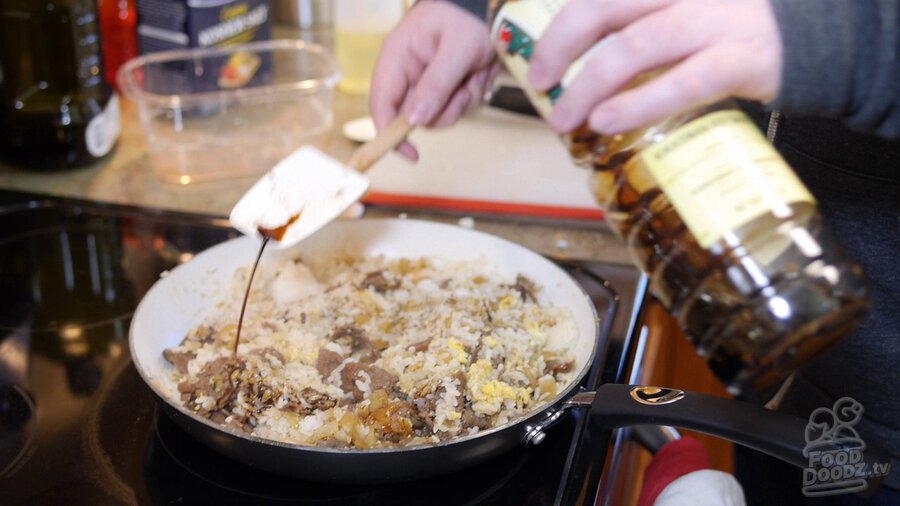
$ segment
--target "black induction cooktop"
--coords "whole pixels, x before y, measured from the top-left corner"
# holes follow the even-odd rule
[[[356,504],[538,504],[569,503],[576,497],[592,497],[600,481],[611,434],[586,434],[584,420],[577,411],[549,430],[542,445],[522,447],[459,473],[423,481],[377,486],[353,486],[305,482],[259,471],[227,459],[193,439],[158,410],[156,401],[131,364],[127,339],[131,315],[140,299],[162,272],[190,259],[193,254],[236,235],[225,219],[0,192],[0,503],[13,505],[52,504]],[[644,282],[638,271],[630,267],[592,262],[565,265],[591,296],[602,318],[603,342],[586,387],[622,379]]]

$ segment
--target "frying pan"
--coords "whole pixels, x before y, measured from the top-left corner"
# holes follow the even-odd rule
[[[575,392],[598,351],[599,319],[588,296],[567,273],[551,261],[517,244],[480,232],[446,224],[400,219],[335,221],[294,247],[281,250],[266,250],[260,266],[295,258],[324,258],[337,255],[436,256],[457,260],[484,260],[504,275],[525,274],[540,287],[539,300],[570,308],[578,330],[573,381],[554,398],[534,408],[527,416],[486,431],[433,444],[411,447],[361,450],[303,446],[269,440],[224,427],[198,416],[165,395],[164,379],[172,373],[172,366],[164,360],[162,350],[178,345],[189,331],[215,309],[216,294],[230,285],[235,269],[252,263],[259,248],[259,239],[239,237],[206,250],[158,280],[141,301],[133,317],[130,330],[131,353],[137,371],[159,399],[162,410],[193,437],[230,458],[267,471],[306,479],[358,484],[396,482],[439,475],[473,465],[521,444],[538,444],[544,437],[544,431],[569,409],[591,409],[590,424],[606,428],[643,424],[673,425],[704,431],[758,449],[802,467],[805,420],[765,410],[755,405],[673,390],[612,384],[603,385],[595,392]]]

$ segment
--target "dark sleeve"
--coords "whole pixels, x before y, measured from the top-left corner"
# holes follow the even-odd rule
[[[900,0],[772,0],[784,45],[784,56],[781,94],[768,106],[795,114],[841,118],[854,129],[869,131],[885,137],[900,137]]]
[[[480,19],[486,22],[488,15],[489,0],[448,0],[452,3],[463,8],[465,10],[471,13]]]

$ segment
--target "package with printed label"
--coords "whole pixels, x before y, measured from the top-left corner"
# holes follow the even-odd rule
[[[270,39],[270,0],[137,0],[138,20],[138,40],[139,50],[142,55],[163,51],[234,46],[253,41]],[[259,55],[237,51],[228,57],[223,57],[218,73],[205,69],[199,74],[190,68],[177,68],[173,66],[165,81],[156,86],[160,94],[167,94],[167,88],[183,91],[187,88],[194,92],[240,87],[250,84],[257,84],[269,74],[270,62]]]

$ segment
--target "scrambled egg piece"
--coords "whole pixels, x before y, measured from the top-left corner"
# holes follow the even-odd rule
[[[523,322],[523,326],[528,333],[542,344],[545,343],[544,334],[539,323],[530,320],[526,320],[528,321]]]
[[[473,410],[477,413],[491,415],[499,412],[504,401],[513,400],[526,406],[531,400],[531,388],[517,388],[503,381],[491,379],[494,371],[490,361],[482,359],[476,362],[470,367],[467,377],[467,388],[469,395],[473,402]]]
[[[450,349],[454,359],[460,363],[464,364],[468,363],[469,355],[465,350],[463,344],[459,341],[452,338],[447,339],[447,344]]]
[[[286,345],[281,350],[282,354],[287,362],[299,362],[305,365],[310,365],[314,366],[318,357],[319,352],[318,348],[315,348],[303,346]]]
[[[498,301],[498,308],[501,310],[507,310],[516,305],[520,301],[519,297],[511,294],[505,296]]]

